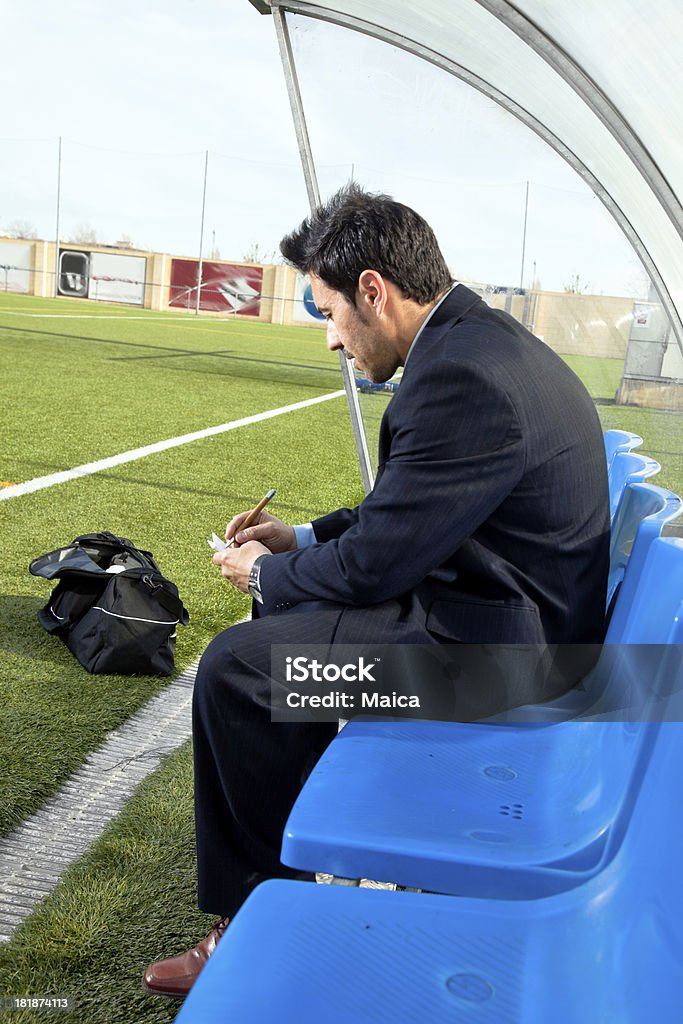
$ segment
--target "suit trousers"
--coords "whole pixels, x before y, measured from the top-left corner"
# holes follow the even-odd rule
[[[193,719],[196,836],[198,867],[198,900],[200,909],[222,916],[232,916],[256,885],[266,878],[312,877],[284,868],[279,858],[282,835],[289,812],[306,778],[337,731],[335,723],[272,723],[271,718],[270,648],[272,644],[327,644],[332,641],[342,610],[339,606],[303,604],[287,613],[240,623],[218,635],[209,645],[201,659],[194,688]]]

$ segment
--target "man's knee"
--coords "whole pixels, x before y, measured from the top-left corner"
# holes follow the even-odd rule
[[[241,663],[237,652],[242,645],[244,628],[250,626],[249,622],[237,624],[217,635],[208,645],[200,659],[194,686],[194,696],[195,704],[202,703],[215,696],[216,690],[222,690],[229,681],[235,670]]]
[[[258,722],[271,722],[272,708],[271,648],[272,644],[271,631],[264,628],[266,619],[239,623],[220,634],[209,644],[200,660],[194,687],[193,706],[193,728],[195,737]]]

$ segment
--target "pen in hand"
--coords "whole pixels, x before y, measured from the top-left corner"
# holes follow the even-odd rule
[[[276,489],[274,488],[269,490],[253,510],[249,514],[243,523],[241,524],[239,532],[243,531],[251,525],[263,509],[276,494]],[[224,544],[226,548],[233,546],[236,537],[234,536]]]

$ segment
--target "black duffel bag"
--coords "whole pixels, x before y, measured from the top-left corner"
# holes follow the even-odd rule
[[[139,549],[128,539],[106,532],[79,536],[69,546],[48,553],[33,560],[28,568],[33,575],[59,580],[47,604],[38,614],[39,621],[46,630],[60,637],[82,665],[91,673],[140,674],[169,675],[173,670],[177,623],[188,624],[189,616],[178,594],[177,587],[161,573],[151,553]]]

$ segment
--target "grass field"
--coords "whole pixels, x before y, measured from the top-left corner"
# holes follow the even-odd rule
[[[614,405],[614,396],[622,373],[622,361],[615,359],[596,359],[588,357],[564,356],[567,362],[582,379],[596,402],[603,429],[624,429],[640,434],[644,439],[644,444],[638,451],[648,455],[660,462],[662,469],[653,482],[683,495],[683,414],[667,411]]]
[[[87,477],[0,502],[3,543],[0,558],[0,698],[0,833],[7,833],[39,806],[103,739],[167,681],[161,678],[87,675],[60,642],[44,633],[35,619],[51,588],[28,573],[29,560],[84,533],[105,529],[124,534],[154,553],[165,573],[175,581],[192,618],[179,635],[176,662],[180,671],[199,655],[212,635],[246,615],[249,601],[224,584],[211,562],[206,538],[274,485],[279,491],[272,511],[292,522],[303,522],[336,506],[357,504],[362,491],[344,397],[162,452]],[[233,321],[166,316],[83,302],[2,295],[0,299],[0,403],[4,410],[0,478],[7,485],[50,474],[148,444],[337,391],[341,387],[337,356],[326,351],[322,332]],[[2,993],[71,994],[77,1000],[72,1023],[171,1021],[178,1006],[142,995],[138,976],[147,960],[181,950],[201,936],[207,921],[195,910],[191,763],[188,743],[143,784],[117,821],[0,953]],[[646,437],[644,449],[664,466],[657,482],[683,492],[683,415],[614,406],[613,399],[621,371],[620,361],[566,357],[594,396],[604,426],[634,430]],[[361,396],[375,434],[385,397]],[[36,1014],[13,1013],[8,1021],[36,1020]]]
[[[107,529],[127,536],[154,553],[164,571],[177,585],[191,616],[190,626],[179,634],[176,664],[181,669],[199,654],[213,634],[246,614],[249,601],[224,584],[211,562],[206,540],[212,530],[221,531],[233,513],[249,507],[272,485],[279,490],[272,508],[285,519],[302,522],[335,506],[338,498],[354,505],[362,495],[344,398],[180,447],[88,477],[0,503],[3,536],[0,604],[3,634],[0,776],[5,780],[0,805],[0,831],[5,832],[34,810],[100,740],[164,683],[157,678],[88,677],[62,645],[40,629],[35,614],[50,593],[48,584],[27,574],[31,558],[69,542],[78,534]],[[3,373],[0,388],[3,408],[11,411],[4,431],[1,479],[16,483],[143,445],[339,390],[338,357],[327,352],[320,333],[223,321],[132,319],[121,314],[105,319],[32,318],[3,312],[0,306]],[[12,310],[21,305],[11,296]]]

